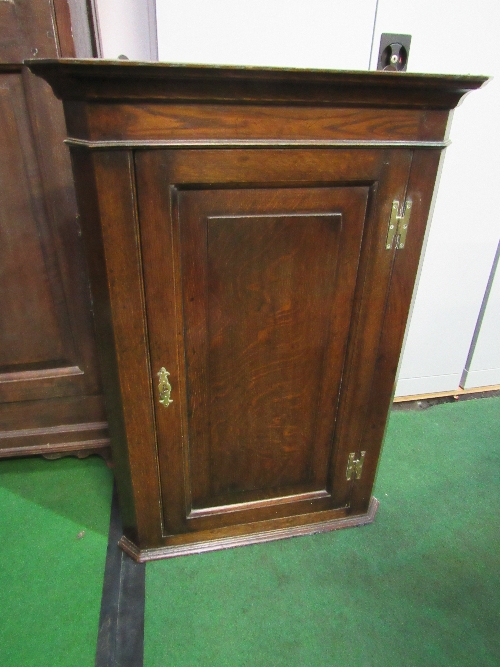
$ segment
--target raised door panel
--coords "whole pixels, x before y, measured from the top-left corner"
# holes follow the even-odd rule
[[[191,517],[213,515],[258,503],[262,507],[280,502],[301,502],[328,498],[328,465],[335,421],[336,398],[339,388],[369,187],[275,188],[193,191],[180,191],[178,198],[186,362],[190,485]],[[335,355],[331,352],[331,341],[335,341]]]
[[[3,189],[0,205],[0,297],[2,306],[0,364],[0,400],[4,403],[19,401],[72,396],[87,391],[93,394],[98,386],[94,377],[86,375],[84,358],[72,331],[70,317],[55,239],[49,223],[33,142],[29,117],[21,77],[16,74],[5,74],[0,79],[0,142],[1,148],[0,173]]]
[[[140,237],[151,372],[154,389],[154,412],[163,513],[163,530],[167,540],[195,531],[219,531],[249,523],[320,514],[326,519],[348,515],[352,484],[346,480],[345,466],[350,447],[356,450],[348,423],[359,418],[359,374],[373,372],[377,354],[378,332],[392,265],[392,253],[384,253],[389,194],[403,197],[410,163],[409,151],[393,151],[393,161],[385,150],[321,150],[272,150],[138,151],[135,156]],[[170,372],[172,406],[160,405],[156,374],[163,366]],[[347,371],[347,359],[365,366]],[[370,300],[377,310],[370,318]]]
[[[7,370],[36,368],[40,364],[49,360],[55,364],[64,357],[64,345],[61,340],[60,330],[50,278],[55,267],[47,267],[46,258],[50,253],[47,242],[47,230],[43,228],[44,212],[39,190],[36,171],[33,167],[35,162],[29,137],[29,129],[20,78],[10,75],[1,78],[0,97],[0,144],[1,148],[0,175],[3,196],[0,200],[0,291],[2,307],[1,335],[3,344],[0,350],[0,370],[4,374]]]

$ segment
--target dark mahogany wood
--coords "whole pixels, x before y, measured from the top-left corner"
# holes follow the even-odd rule
[[[326,72],[79,62],[65,61],[30,62],[31,69],[48,80],[64,103],[94,298],[96,326],[124,521],[123,549],[139,560],[180,555],[372,522],[378,504],[371,494],[439,160],[444,147],[449,112],[464,93],[481,85],[485,78],[376,73]],[[385,247],[393,201],[414,203],[404,249]],[[346,478],[349,454],[357,457],[366,452],[361,479]],[[172,404],[162,405],[157,372],[168,369]]]
[[[0,59],[7,61],[0,64],[0,180],[3,186],[0,201],[0,457],[53,452],[85,450],[107,446],[109,442],[93,329],[89,287],[75,197],[69,152],[63,141],[66,133],[62,106],[47,84],[22,65],[23,58],[35,55],[45,56],[74,55],[69,8],[66,0],[59,0],[54,3],[29,0],[20,3],[0,2]]]
[[[438,75],[405,73],[403,78],[390,72],[380,71],[367,72],[322,70],[311,70],[189,65],[171,65],[164,63],[140,63],[117,61],[99,61],[98,70],[93,62],[80,62],[76,68],[71,60],[53,61],[40,59],[29,63],[30,68],[48,80],[59,97],[66,100],[147,101],[210,101],[280,105],[302,104],[308,106],[320,106],[345,105],[363,107],[438,109],[454,108],[464,94],[481,86],[488,78],[480,76]]]

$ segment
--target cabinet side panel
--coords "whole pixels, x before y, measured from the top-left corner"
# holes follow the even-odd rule
[[[122,519],[126,535],[134,541],[138,539],[140,528],[137,524],[136,498],[137,492],[137,481],[131,474],[130,456],[127,447],[127,428],[121,400],[119,362],[120,354],[118,342],[115,336],[109,281],[113,280],[113,267],[108,267],[100,221],[109,226],[121,215],[125,223],[129,222],[134,210],[131,200],[129,163],[127,154],[117,153],[110,155],[99,153],[92,154],[85,150],[73,149],[71,154],[77,189],[77,195],[92,290],[96,332],[111,438],[116,477],[120,499]],[[112,192],[107,209],[102,207],[102,201]],[[131,251],[135,254],[135,241],[133,237]],[[122,324],[127,315],[123,313]],[[127,288],[124,280],[123,289]],[[125,262],[131,261],[126,257]]]
[[[395,250],[386,248],[388,227],[393,201],[398,201],[401,206],[404,201],[412,154],[409,150],[386,151],[383,168],[376,192],[371,203],[367,219],[367,234],[363,247],[359,270],[363,278],[358,281],[354,308],[355,314],[351,328],[347,359],[335,438],[337,443],[332,462],[332,485],[334,496],[339,492],[343,498],[347,484],[352,490],[359,482],[353,484],[346,480],[346,471],[349,454],[357,454],[361,451],[366,451],[366,455],[363,478],[368,489],[372,487],[377,459],[378,445],[374,440],[363,441],[380,342],[380,333],[385,314]],[[359,449],[362,441],[366,444],[366,450]],[[369,506],[367,502],[363,510]]]
[[[404,249],[394,250],[394,262],[381,332],[376,362],[367,403],[368,407],[363,434],[359,446],[361,450],[371,447],[370,458],[366,460],[366,474],[354,488],[351,503],[354,511],[367,506],[371,492],[371,486],[368,481],[374,477],[385,430],[387,417],[394,391],[394,384],[419,261],[437,173],[441,155],[441,151],[414,151],[406,195],[406,199],[412,201],[412,210]]]

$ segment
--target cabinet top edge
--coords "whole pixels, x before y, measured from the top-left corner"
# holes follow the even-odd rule
[[[482,86],[489,78],[485,76],[421,74],[377,71],[318,70],[155,63],[143,63],[130,61],[87,59],[38,59],[24,61],[30,70],[47,81],[61,100],[114,101],[162,101],[221,102],[273,104],[332,105],[452,109],[457,105],[463,95]]]

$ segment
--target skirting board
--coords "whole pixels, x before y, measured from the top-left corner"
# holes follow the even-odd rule
[[[500,385],[488,385],[488,386],[469,388],[471,389],[464,389],[460,387],[456,389],[440,392],[394,397],[393,402],[396,403],[420,400],[426,400],[436,398],[451,396],[458,396],[477,393],[495,392],[500,390]]]
[[[339,529],[366,525],[373,522],[380,502],[372,496],[367,512],[364,514],[321,522],[307,524],[285,528],[234,536],[229,536],[215,540],[191,543],[187,544],[154,548],[140,549],[124,535],[119,542],[119,546],[137,562],[143,562],[224,549],[235,547],[268,542],[297,536],[301,536],[327,532]]]

